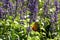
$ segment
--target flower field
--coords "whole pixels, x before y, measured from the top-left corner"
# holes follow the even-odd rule
[[[60,40],[60,0],[0,0],[0,40]]]

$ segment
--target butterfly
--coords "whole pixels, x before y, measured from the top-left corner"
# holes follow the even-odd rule
[[[38,22],[35,22],[32,26],[32,30],[35,31],[40,32],[40,27]]]

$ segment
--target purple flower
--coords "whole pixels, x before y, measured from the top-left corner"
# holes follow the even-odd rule
[[[49,10],[48,7],[50,0],[46,0],[46,2],[44,4],[44,16],[47,16]]]
[[[19,13],[22,14],[23,12],[24,11],[20,10]]]
[[[48,14],[48,8],[46,4],[44,4],[44,15]]]
[[[58,12],[55,11],[54,18],[55,16],[55,22],[57,22],[58,18],[57,14],[58,16]]]
[[[27,8],[24,8],[23,10],[24,14],[27,10]]]
[[[55,17],[55,21],[56,23],[58,19],[57,14],[58,16],[59,6],[59,2],[56,0],[54,2],[54,4],[56,8],[54,16]]]
[[[24,20],[22,19],[24,19],[23,14],[23,10],[21,10],[19,11],[20,15],[20,19]]]
[[[38,8],[35,8],[34,11],[36,13],[38,13]]]
[[[54,14],[51,14],[51,17],[50,22],[53,23],[55,22],[54,17],[55,19]]]
[[[3,6],[5,9],[10,8],[12,7],[12,3],[8,0],[4,0],[3,3],[4,1],[4,5]]]
[[[0,18],[2,18],[3,12],[4,12],[2,8],[0,6]]]
[[[38,8],[38,2],[35,0],[36,1],[32,0],[29,0],[28,8],[30,9],[31,13],[32,13],[36,12],[34,10],[36,7],[38,10],[37,6]],[[37,9],[36,11],[38,11]]]
[[[23,6],[24,4],[24,0],[21,0],[22,4]]]
[[[12,2],[9,2],[9,7],[12,8]]]
[[[9,0],[4,0],[4,3],[7,4],[9,3]]]
[[[0,13],[4,12],[3,11],[3,10],[0,6]]]
[[[23,20],[26,18],[23,16],[25,16],[23,12],[23,10],[21,10],[19,11],[20,15],[20,19]]]
[[[54,1],[55,6],[58,6],[58,2],[59,1],[55,0]]]
[[[55,0],[54,4],[56,8],[56,11],[60,10],[59,9],[59,2],[56,0]]]
[[[30,14],[30,23],[33,22],[37,21],[36,20],[37,15],[38,11],[38,0],[29,0],[28,3],[29,1],[28,6],[28,7],[31,13]]]

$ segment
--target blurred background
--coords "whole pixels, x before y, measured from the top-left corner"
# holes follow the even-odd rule
[[[0,0],[0,40],[60,40],[60,13],[59,15],[60,11],[60,0]]]

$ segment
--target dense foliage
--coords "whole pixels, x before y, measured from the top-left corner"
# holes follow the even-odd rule
[[[0,40],[60,40],[60,0],[0,0]]]

